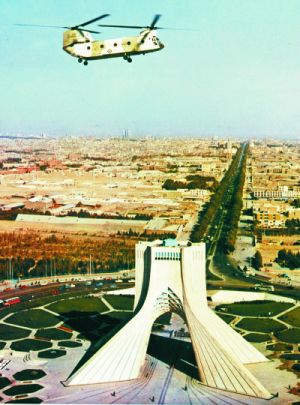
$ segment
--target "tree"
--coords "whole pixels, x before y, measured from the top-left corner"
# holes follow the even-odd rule
[[[261,253],[258,251],[256,251],[256,252],[253,259],[252,264],[255,269],[258,270],[263,267],[263,261]]]

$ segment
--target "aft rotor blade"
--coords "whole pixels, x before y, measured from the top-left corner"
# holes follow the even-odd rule
[[[99,20],[107,17],[111,15],[109,14],[104,14],[100,16],[95,18],[83,23],[76,26],[75,25],[76,29],[78,27],[83,27]]]
[[[138,29],[142,29],[146,27],[142,26],[137,26],[121,25],[113,25],[103,24],[99,24],[97,25],[101,27],[106,27],[121,28],[125,28]]]
[[[163,15],[159,14],[156,14],[154,17],[154,18],[151,24],[149,25],[151,26],[148,28],[153,29],[155,28],[155,25],[161,17]]]

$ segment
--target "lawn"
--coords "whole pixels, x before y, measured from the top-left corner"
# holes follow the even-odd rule
[[[272,301],[254,301],[250,302],[241,302],[229,304],[223,304],[216,307],[216,310],[221,310],[226,307],[226,313],[232,313],[237,315],[246,316],[253,316],[262,317],[273,316],[278,314],[289,308],[293,307],[293,304],[289,303],[278,302]]]
[[[292,367],[292,369],[300,373],[300,363],[296,363],[298,364],[294,364]]]
[[[60,322],[59,318],[41,309],[32,309],[28,310],[22,311],[12,314],[10,317],[8,317],[6,321],[13,324],[26,327],[33,328],[41,328],[53,326]]]
[[[4,391],[5,394],[9,396],[14,396],[23,394],[27,394],[35,392],[43,388],[45,388],[44,387],[38,384],[24,384],[20,385],[17,385],[10,388]],[[29,402],[29,401],[27,398],[27,402]]]
[[[87,297],[73,298],[59,301],[49,305],[47,308],[52,311],[57,313],[62,314],[69,316],[74,312],[78,313],[79,312],[84,312],[99,313],[109,310],[100,299],[95,297],[91,297],[85,296]]]
[[[11,384],[10,380],[8,378],[4,377],[0,377],[0,389],[2,389]]]
[[[5,402],[8,403],[16,403],[35,404],[39,404],[43,402],[40,398],[35,397],[31,397],[29,398],[17,399]]]
[[[170,325],[172,314],[171,312],[168,312],[163,314],[154,321],[155,324],[164,325]]]
[[[254,342],[258,343],[267,341],[271,340],[271,338],[269,334],[255,333],[248,333],[248,334],[243,336],[246,340],[250,342]]]
[[[216,313],[218,316],[228,324],[235,319],[235,316],[231,315],[218,312],[219,313]]]
[[[50,342],[40,340],[30,339],[23,339],[25,340],[20,340],[12,343],[11,345],[11,349],[18,351],[22,351],[27,352],[31,350],[34,351],[42,350],[48,348],[52,347],[52,343]]]
[[[30,330],[26,330],[21,328],[18,328],[13,326],[2,324],[0,324],[0,335],[2,340],[14,340],[23,338],[27,337],[30,333]]]
[[[71,341],[62,341],[57,344],[61,347],[64,347],[73,348],[82,346],[83,345],[79,342]]]
[[[80,337],[92,341],[97,341],[101,337],[102,337],[118,324],[119,324],[118,315],[114,318],[110,316],[112,314],[102,315],[98,314],[97,316],[88,316],[88,312],[85,317],[83,312],[79,312],[77,317],[72,317],[66,322],[67,326],[71,327],[74,331],[82,332]],[[121,316],[128,316],[128,313],[124,312]]]
[[[126,320],[131,318],[133,313],[134,312],[126,312],[118,311],[114,311],[106,315],[114,319],[122,320]]]
[[[249,318],[248,318],[244,318],[236,324],[237,327],[243,329],[250,331],[257,332],[261,332],[266,333],[278,331],[285,329],[285,326],[276,321],[272,319]]]
[[[281,320],[295,327],[300,327],[300,307],[298,307],[294,309],[281,316],[280,319]]]
[[[294,346],[286,344],[279,342],[277,343],[271,344],[266,347],[268,350],[279,351],[283,351],[292,350]]]
[[[40,338],[52,340],[59,340],[70,339],[72,335],[72,334],[62,330],[54,328],[50,328],[48,329],[42,329],[37,331],[35,335],[38,338]]]
[[[46,376],[46,374],[43,370],[37,369],[27,369],[16,373],[13,376],[15,380],[20,381],[36,380]]]
[[[283,354],[279,357],[286,360],[300,360],[300,353],[285,353],[287,354]]]
[[[280,331],[276,332],[275,335],[277,338],[284,342],[293,343],[300,343],[300,329],[296,328],[290,328],[292,329],[287,329]]]
[[[118,295],[105,295],[105,300],[106,300],[115,308],[113,309],[129,310],[133,310],[134,298],[134,296]]]

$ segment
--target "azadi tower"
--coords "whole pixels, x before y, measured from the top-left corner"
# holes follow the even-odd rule
[[[80,368],[66,382],[67,386],[129,380],[138,378],[141,368],[144,363],[151,330],[154,322],[160,315],[171,311],[180,315],[185,321],[189,331],[201,382],[207,386],[242,394],[263,398],[271,398],[270,394],[249,371],[244,364],[248,364],[268,361],[264,356],[213,312],[208,306],[206,292],[205,244],[179,243],[173,240],[150,242],[139,242],[136,246],[136,289],[134,315],[130,321],[109,340]]]

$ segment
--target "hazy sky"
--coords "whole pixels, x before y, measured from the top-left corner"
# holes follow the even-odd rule
[[[48,133],[53,134],[120,135],[125,127],[135,135],[222,135],[299,137],[300,131],[300,0],[0,0],[0,90],[0,132]],[[163,51],[143,56],[134,57],[132,64],[116,59],[91,62],[86,68],[62,50],[62,30],[56,29],[15,27],[15,23],[58,25],[75,25],[104,13],[112,14],[104,23],[141,25],[149,24],[155,12],[163,14],[160,25],[185,28],[197,28],[199,31],[159,31],[159,37],[167,45]],[[110,38],[139,33],[135,30],[106,29],[99,38]]]

